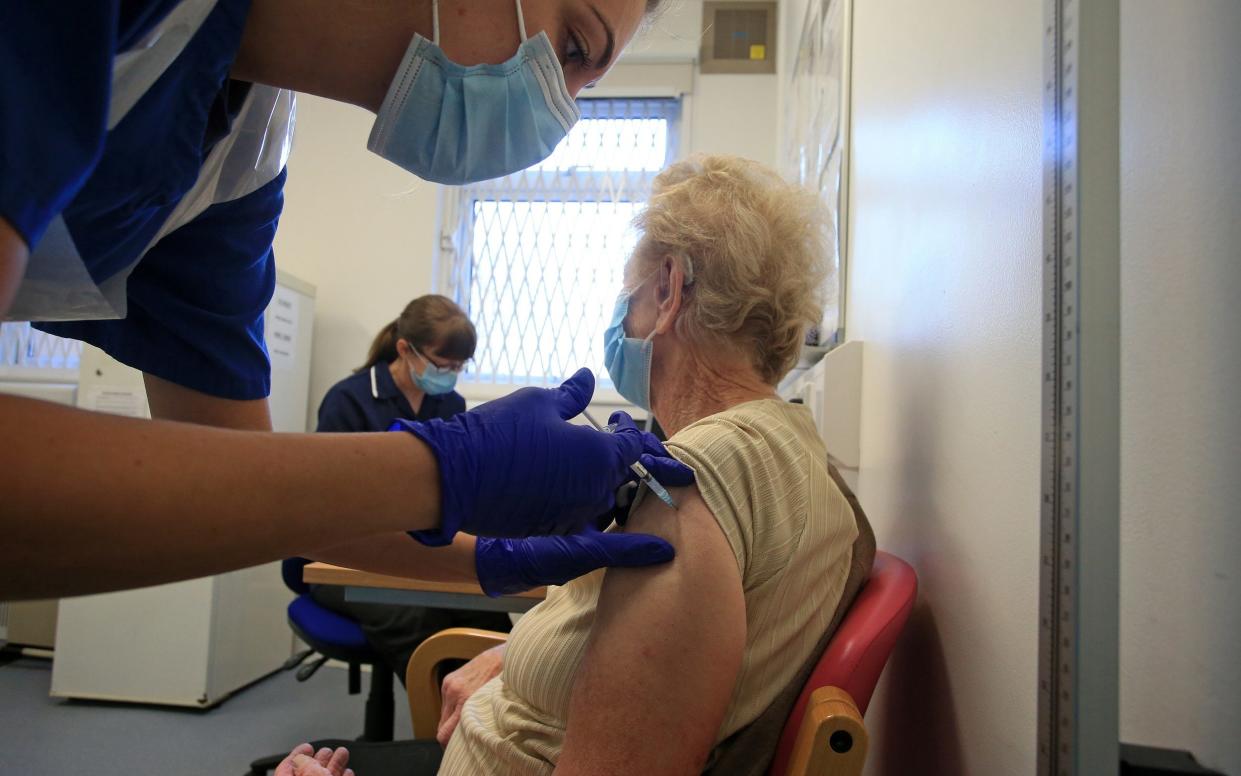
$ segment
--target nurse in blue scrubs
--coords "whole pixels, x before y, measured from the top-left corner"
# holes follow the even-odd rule
[[[448,419],[465,410],[465,399],[454,390],[457,376],[474,354],[477,341],[476,330],[463,310],[445,296],[427,295],[411,300],[398,317],[382,329],[371,344],[365,364],[328,390],[318,410],[318,432],[362,432],[387,430],[395,420],[428,421],[435,418]],[[319,603],[360,623],[369,643],[402,682],[412,653],[425,638],[448,627],[469,627],[508,632],[512,621],[504,613],[346,602],[341,586],[312,586],[311,596]]]
[[[592,398],[594,378],[583,369],[558,388],[524,390],[448,420],[408,421],[398,433],[270,434],[270,373],[262,322],[276,280],[273,241],[281,212],[297,91],[353,104],[377,114],[367,146],[379,156],[430,182],[459,184],[507,175],[546,159],[580,116],[572,98],[607,71],[658,0],[60,0],[0,3],[0,318],[35,321],[45,331],[90,342],[143,372],[154,423],[104,416],[17,397],[0,395],[0,600],[82,594],[208,575],[365,538],[385,537],[383,546],[354,547],[356,564],[377,569],[420,563],[423,576],[434,575],[451,548],[462,549],[463,568],[503,590],[566,578],[602,565],[640,565],[670,560],[671,546],[647,537],[581,535],[630,477],[628,465],[640,459],[665,483],[689,476],[651,439],[622,418],[614,435],[570,423]],[[456,536],[494,537],[490,554],[469,555]],[[323,223],[323,229],[357,230],[358,223]]]
[[[473,356],[477,342],[476,331],[465,312],[447,297],[431,294],[413,299],[396,318],[379,332],[371,343],[365,363],[329,389],[318,410],[318,432],[386,431],[396,419],[423,421],[435,418],[449,419],[466,408],[464,398],[454,390],[458,375]]]

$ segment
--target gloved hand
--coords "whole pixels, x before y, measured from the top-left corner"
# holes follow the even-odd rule
[[[616,411],[609,418],[609,425],[617,427],[615,432],[635,430],[642,436],[642,453],[637,459],[650,473],[653,477],[666,487],[688,486],[694,483],[694,473],[690,468],[670,456],[662,444],[654,434],[640,429],[629,414],[623,411]],[[630,470],[628,480],[632,482],[639,482],[637,475]]]
[[[476,572],[481,588],[491,597],[516,593],[549,584],[559,585],[602,567],[638,567],[667,562],[675,556],[675,549],[665,540],[647,534],[605,533],[589,527],[578,533],[565,536],[546,536],[523,539],[502,539],[478,538],[475,552]]]
[[[428,445],[438,462],[441,490],[441,524],[436,530],[410,532],[416,539],[430,546],[445,546],[460,529],[479,536],[517,537],[575,532],[612,506],[615,488],[630,478],[629,465],[645,453],[662,472],[682,465],[656,460],[641,432],[631,423],[610,434],[568,422],[588,405],[594,390],[594,376],[588,369],[582,369],[556,389],[527,388],[446,420],[396,421],[389,429],[410,431]]]

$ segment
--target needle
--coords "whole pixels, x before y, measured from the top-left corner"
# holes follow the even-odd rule
[[[650,473],[641,463],[635,461],[629,467],[650,490],[662,501],[673,509],[677,510],[677,505],[668,491]],[[614,433],[615,425],[602,426],[588,411],[584,411],[585,418],[598,430],[607,433]]]

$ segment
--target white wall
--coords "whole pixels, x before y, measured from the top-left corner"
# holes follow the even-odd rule
[[[777,110],[778,98],[777,77],[773,74],[703,74],[695,68],[693,94],[689,102],[688,116],[690,131],[688,152],[708,152],[740,155],[773,166],[777,164]],[[673,45],[667,41],[676,41],[683,55],[697,57],[702,28],[702,0],[673,0],[668,13],[661,17],[648,37],[656,39],[649,44],[637,41],[634,56],[642,57],[645,50],[669,51]],[[790,43],[784,39],[777,39],[777,51],[783,52]]]
[[[414,297],[432,291],[432,263],[436,223],[436,189],[365,150],[373,115],[354,107],[301,94],[284,211],[275,245],[278,266],[318,286],[310,397],[310,424],[325,391],[363,361],[371,338]],[[695,75],[694,95],[687,103],[688,149],[739,154],[772,164],[775,160],[775,76],[766,75]],[[620,61],[658,62],[696,57],[702,10],[701,0],[675,0],[644,38],[635,42]]]
[[[772,166],[776,165],[777,146],[775,133],[777,100],[776,79],[775,75],[697,74],[692,99],[690,151],[733,154],[749,158]]]
[[[866,341],[860,493],[884,546],[913,561],[921,577],[921,601],[867,717],[878,742],[871,773],[983,774],[1032,772],[1035,756],[1040,282],[1039,259],[1041,4],[1014,6],[962,0],[932,7],[904,0],[856,4],[854,55],[854,142],[849,337]],[[1191,750],[1206,764],[1230,773],[1241,769],[1241,607],[1236,606],[1236,562],[1241,553],[1241,417],[1237,399],[1241,376],[1241,143],[1241,57],[1235,45],[1241,7],[1229,0],[1171,5],[1150,0],[1123,0],[1122,5],[1122,451],[1121,740]]]
[[[1241,607],[1236,594],[1241,542],[1241,297],[1241,48],[1241,4],[1231,0],[1201,0],[1189,5],[1146,0],[1122,0],[1122,447],[1121,740],[1192,750],[1203,763],[1230,774],[1241,773]]]
[[[317,286],[309,412],[312,429],[319,403],[327,389],[363,362],[372,337],[398,314],[409,300],[430,290],[436,202],[436,188],[408,174],[365,149],[373,115],[359,108],[300,94],[294,147],[289,164],[285,206],[275,244],[277,266]]]
[[[865,341],[859,496],[874,524],[880,547],[911,561],[920,576],[920,599],[867,715],[874,742],[870,774],[1020,774],[1034,771],[1036,726],[1041,272],[1041,2],[869,0],[854,5],[853,126],[848,338]]]

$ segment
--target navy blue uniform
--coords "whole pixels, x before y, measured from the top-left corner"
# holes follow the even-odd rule
[[[403,682],[408,661],[414,650],[426,638],[441,630],[452,627],[471,627],[508,632],[512,621],[503,613],[345,602],[340,586],[312,586],[312,596],[318,603],[359,623],[372,647],[383,656],[386,663]],[[329,390],[319,408],[317,430],[321,432],[352,432],[385,431],[395,419],[424,420],[450,417],[465,410],[465,399],[456,392],[435,396],[425,395],[418,412],[414,411],[393,380],[387,364],[382,363],[343,379]]]
[[[371,368],[354,374],[336,383],[325,396],[318,411],[318,432],[352,432],[387,431],[393,421],[399,419],[413,420],[448,419],[466,409],[464,397],[455,392],[436,396],[424,395],[419,412],[414,411],[393,380],[387,364],[379,364]]]
[[[0,9],[0,201],[0,212],[30,247],[30,261],[9,317],[36,321],[39,329],[92,343],[134,368],[212,395],[236,399],[260,399],[270,392],[270,369],[263,336],[263,314],[275,286],[272,243],[283,202],[284,167],[292,125],[294,98],[283,90],[229,80],[251,0],[58,0],[4,3]]]

